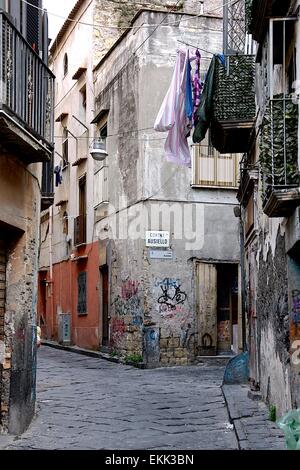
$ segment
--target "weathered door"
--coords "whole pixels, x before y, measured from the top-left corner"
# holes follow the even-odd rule
[[[109,320],[108,315],[109,317],[108,310],[108,268],[106,264],[105,266],[101,267],[102,292],[102,346],[108,346],[109,340]]]
[[[196,277],[197,287],[196,291],[197,301],[197,319],[198,355],[216,355],[217,349],[217,270],[215,264],[205,263],[197,263],[196,268]]]
[[[4,352],[4,347],[3,349],[4,341],[4,322],[5,308],[6,286],[6,252],[4,243],[0,238],[0,410],[1,408],[2,384],[2,357],[1,357]],[[0,426],[1,424],[1,415],[0,417]]]

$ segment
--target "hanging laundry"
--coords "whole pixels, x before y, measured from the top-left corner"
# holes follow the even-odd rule
[[[201,98],[202,88],[203,90],[203,85],[200,78],[200,65],[201,57],[199,49],[197,49],[195,54],[196,58],[195,65],[195,71],[193,81],[193,124],[196,125],[197,121],[197,111],[199,107]]]
[[[186,96],[185,105],[187,120],[187,135],[189,135],[192,128],[193,123],[192,118],[193,120],[193,101],[192,90],[191,71],[191,67],[189,55],[189,51],[187,51],[187,60],[186,81]]]
[[[186,135],[187,131],[186,97],[187,91],[187,73],[189,61],[189,54],[181,50],[177,51],[177,57],[174,71],[170,86],[161,106],[154,125],[155,130],[160,131],[169,131],[165,144],[165,152],[167,161],[190,167],[191,165],[191,157]]]
[[[56,187],[63,182],[62,181],[62,170],[61,165],[56,165],[54,169],[55,179],[55,183]]]
[[[198,143],[202,141],[205,137],[207,131],[210,126],[211,121],[213,112],[213,90],[214,84],[215,64],[218,59],[223,65],[224,61],[224,57],[220,54],[215,54],[212,59],[205,81],[203,92],[201,95],[200,104],[196,112],[196,120],[195,129],[193,135],[193,142]]]

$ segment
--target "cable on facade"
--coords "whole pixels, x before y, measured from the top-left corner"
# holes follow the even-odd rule
[[[116,29],[121,30],[147,28],[155,26],[161,26],[161,23],[148,25],[132,26],[126,26],[122,27],[113,25],[101,24],[96,25],[91,23],[84,22],[67,17],[48,11],[43,8],[33,5],[26,0],[20,0],[24,3],[36,9],[43,11],[47,11],[47,14],[53,16],[63,19],[64,21],[68,21],[74,23],[92,27],[96,29],[100,27],[108,29]],[[210,11],[205,14],[202,13],[197,15],[194,15],[188,18],[184,18],[177,22],[167,24],[162,26],[170,26],[174,25],[175,26],[180,24],[181,22],[200,17],[204,16],[209,15],[214,12],[223,8],[228,5],[229,6],[235,3],[238,0],[229,0],[228,2]],[[178,11],[174,9],[166,14],[171,14]],[[112,0],[105,0],[111,2],[116,3]],[[179,2],[177,2],[174,8],[176,8]],[[177,12],[183,14],[184,16],[185,12]]]

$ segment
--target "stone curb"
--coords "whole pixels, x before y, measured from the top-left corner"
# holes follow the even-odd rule
[[[53,341],[46,340],[42,340],[40,344],[56,349],[63,350],[74,353],[84,355],[89,357],[98,358],[106,360],[110,362],[126,365],[132,366],[140,369],[144,369],[146,368],[144,363],[136,363],[119,358],[110,356],[110,355],[99,351],[95,351],[82,348],[75,346],[70,346],[62,345]]]

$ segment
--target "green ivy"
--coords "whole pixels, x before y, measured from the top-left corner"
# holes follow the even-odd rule
[[[274,100],[270,101],[266,109],[262,123],[260,137],[260,164],[266,186],[273,185],[277,186],[294,185],[299,185],[298,152],[298,105],[293,103],[291,100],[286,100],[284,112],[284,101],[281,99],[283,95],[276,95]],[[284,140],[286,149],[286,163],[284,159]],[[273,159],[274,161],[272,165],[272,149],[273,151]],[[284,122],[284,115],[285,117],[285,125]]]

